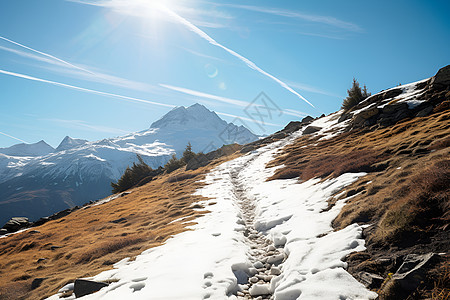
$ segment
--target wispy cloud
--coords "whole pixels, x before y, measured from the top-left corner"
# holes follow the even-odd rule
[[[203,31],[187,20],[166,7],[162,6],[161,9],[163,11],[186,27],[193,32],[213,45],[221,48],[233,56],[237,58],[243,62],[249,67],[254,70],[271,79],[290,92],[307,103],[314,108],[314,105],[312,104],[305,98],[282,81],[259,67],[254,63],[248,59],[243,56],[219,43]]]
[[[52,81],[31,76],[23,74],[16,73],[3,70],[0,69],[0,74],[16,77],[28,80],[40,82],[63,87],[80,91],[99,95],[111,97],[129,101],[137,102],[160,106],[173,108],[175,105],[168,104],[157,102],[147,100],[143,99],[116,94],[95,90],[85,88],[77,86],[67,84],[59,82]]]
[[[196,56],[208,59],[220,61],[224,61],[223,59],[208,55],[192,50],[184,47],[179,47],[186,51]]]
[[[331,92],[315,87],[305,84],[291,81],[287,81],[292,87],[305,91],[312,92],[310,93],[320,94],[332,97],[339,98],[344,98],[343,96],[335,94]]]
[[[134,14],[138,11],[151,11],[154,15],[154,10],[157,10],[169,16],[174,21],[184,26],[189,30],[208,42],[212,45],[219,47],[240,60],[249,67],[279,84],[280,86],[296,96],[314,108],[314,105],[284,82],[273,75],[262,69],[253,62],[245,57],[218,42],[191,22],[186,19],[167,7],[160,3],[153,2],[151,3],[144,1],[134,1],[134,6],[130,6],[130,1],[118,0],[88,1],[84,0],[71,0],[80,3],[107,7],[120,13],[129,14]],[[149,17],[145,13],[139,16],[147,18]],[[141,5],[141,9],[136,9]]]
[[[96,82],[140,91],[151,91],[154,87],[145,83],[130,80],[112,75],[106,74],[99,71],[91,72],[88,73],[83,71],[85,67],[81,70],[78,68],[72,68],[71,66],[49,57],[43,56],[4,46],[0,46],[0,50],[6,51],[17,55],[47,64],[46,66],[40,66],[41,68],[67,76],[75,78],[80,78],[87,81]]]
[[[206,93],[185,88],[166,84],[160,84],[160,87],[161,86],[168,89],[186,94],[197,97],[210,99],[242,107],[247,107],[250,103],[250,102],[224,97]]]
[[[48,53],[43,52],[25,45],[9,39],[4,37],[0,36],[0,40],[1,39],[8,42],[13,44],[44,56],[52,59],[69,66],[71,67],[93,75],[95,75],[94,73],[88,70],[75,65],[67,61],[54,56]]]
[[[344,21],[334,17],[311,14],[301,12],[282,9],[270,7],[254,6],[250,5],[230,4],[226,4],[218,3],[218,6],[234,8],[242,9],[261,13],[274,15],[282,17],[292,18],[310,22],[323,24],[342,29],[355,32],[361,32],[364,30],[358,25],[350,22]]]
[[[49,121],[68,128],[80,129],[82,130],[99,132],[115,134],[126,134],[130,132],[121,129],[110,127],[99,125],[91,124],[85,121],[79,120],[70,120],[53,118],[50,118],[46,119],[39,119],[42,121]]]
[[[0,132],[0,134],[1,134],[10,138],[17,140],[21,142],[26,143],[28,144],[29,143],[21,139],[5,133],[4,132]]]

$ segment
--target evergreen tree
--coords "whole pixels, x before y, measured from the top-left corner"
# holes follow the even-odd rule
[[[128,166],[123,174],[116,183],[112,182],[111,184],[113,193],[118,193],[126,190],[136,185],[143,179],[150,176],[155,176],[159,173],[161,173],[161,169],[154,170],[149,166],[147,165],[138,153],[137,156],[139,163],[133,163],[131,168]]]
[[[188,164],[188,163],[191,159],[195,158],[196,154],[192,151],[192,147],[190,142],[189,141],[183,153],[183,155],[182,159],[184,164]]]
[[[360,103],[361,101],[365,99],[369,96],[371,95],[367,90],[366,84],[362,90],[358,82],[354,77],[353,79],[353,83],[351,88],[347,90],[348,96],[348,97],[343,100],[342,108],[346,110],[348,110]]]

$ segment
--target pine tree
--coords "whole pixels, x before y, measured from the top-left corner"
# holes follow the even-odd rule
[[[188,164],[188,163],[191,159],[195,158],[196,154],[192,151],[192,147],[190,142],[189,141],[183,153],[183,155],[182,159],[184,164]]]
[[[348,97],[343,100],[342,108],[345,110],[348,110],[360,103],[363,100],[367,98],[370,94],[367,90],[367,88],[365,84],[363,90],[361,90],[361,88],[358,82],[354,77],[351,89],[347,89]]]

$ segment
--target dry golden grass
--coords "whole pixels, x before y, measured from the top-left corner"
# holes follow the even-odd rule
[[[270,165],[284,165],[271,179],[300,177],[303,181],[313,177],[335,177],[346,172],[370,172],[368,175],[347,188],[348,191],[353,190],[363,191],[352,198],[334,221],[335,228],[342,228],[354,222],[377,223],[378,229],[371,238],[380,241],[392,238],[400,231],[413,223],[423,228],[432,225],[425,222],[418,224],[419,221],[432,219],[433,226],[447,226],[449,219],[449,201],[448,196],[450,183],[448,175],[449,141],[450,131],[450,110],[403,122],[391,127],[368,131],[350,131],[327,141],[322,141],[306,136],[300,138],[293,144],[285,148],[281,154]],[[429,206],[440,207],[437,211],[427,210]]]
[[[196,203],[202,197],[191,194],[202,185],[199,181],[209,169],[221,162],[234,156],[218,159],[215,163],[193,172],[181,169],[169,175],[162,175],[143,186],[131,190],[132,193],[101,205],[83,208],[61,219],[52,221],[32,229],[0,240],[0,299],[41,299],[55,293],[61,287],[77,278],[92,276],[104,270],[112,268],[112,264],[124,258],[136,256],[146,249],[160,245],[171,236],[186,230],[186,226],[192,223],[196,217],[207,212],[207,208],[201,212],[193,209],[202,207]],[[31,290],[31,284],[34,278],[46,278],[38,288]],[[174,220],[185,217],[182,223]],[[176,176],[177,180],[169,179]]]

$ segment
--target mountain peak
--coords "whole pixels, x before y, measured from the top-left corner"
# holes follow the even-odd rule
[[[221,119],[217,116],[215,112],[211,111],[207,108],[200,104],[196,103],[188,107],[180,106],[173,109],[156,122],[152,123],[151,128],[167,128],[175,130],[183,130],[187,128],[205,128],[205,126],[216,128],[222,126],[227,123]]]
[[[54,152],[55,149],[48,144],[44,140],[40,140],[40,141],[35,143],[29,144],[23,143],[17,144],[7,148],[0,148],[0,153],[11,156],[42,156]]]
[[[58,151],[67,150],[84,144],[88,142],[87,140],[81,139],[76,139],[69,137],[71,136],[66,136],[61,142],[57,148],[55,149]]]

